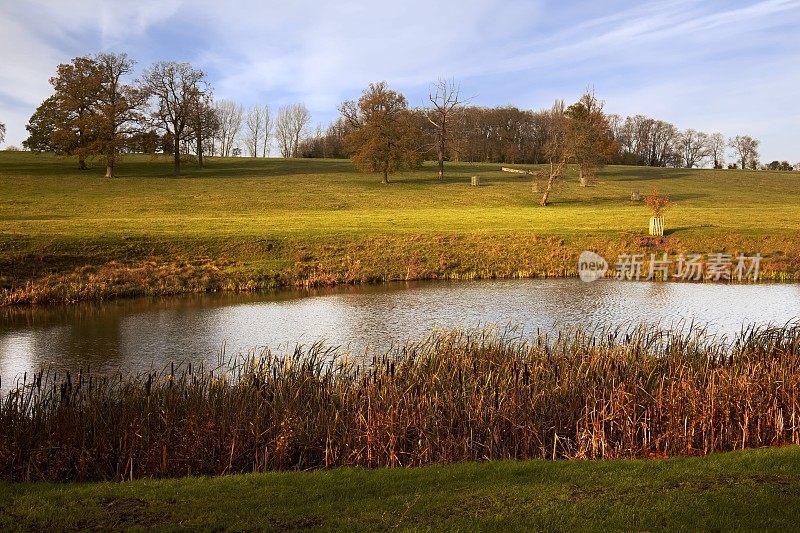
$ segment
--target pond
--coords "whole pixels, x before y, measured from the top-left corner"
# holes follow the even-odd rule
[[[211,294],[152,299],[135,299],[50,308],[3,309],[0,325],[0,374],[4,390],[12,377],[49,365],[66,370],[91,366],[93,372],[123,371],[138,372],[161,367],[172,361],[216,362],[221,351],[229,356],[267,347],[282,351],[323,339],[328,343],[359,355],[383,351],[395,344],[422,339],[435,328],[473,327],[514,324],[529,333],[575,326],[613,325],[630,326],[645,322],[673,328],[685,327],[693,321],[708,326],[711,333],[732,336],[748,324],[782,324],[800,317],[800,284],[735,285],[601,281],[587,284],[575,279],[402,283],[373,286],[247,294]]]

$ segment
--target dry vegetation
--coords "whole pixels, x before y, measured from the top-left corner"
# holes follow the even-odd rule
[[[99,377],[87,369],[77,374],[58,375],[48,372],[25,377],[4,399],[0,408],[0,477],[16,480],[87,480],[177,476],[345,466],[390,467],[483,460],[542,458],[623,458],[698,455],[735,449],[800,443],[800,327],[748,330],[728,345],[697,330],[680,335],[651,329],[575,332],[523,341],[512,332],[453,332],[436,335],[417,345],[407,345],[369,363],[349,360],[319,345],[284,356],[265,353],[213,369],[182,366],[136,377]]]

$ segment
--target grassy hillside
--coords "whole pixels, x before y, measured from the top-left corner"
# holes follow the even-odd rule
[[[439,182],[430,163],[420,171],[395,175],[391,185],[381,185],[378,176],[356,172],[347,160],[211,159],[203,170],[187,164],[185,177],[173,179],[168,158],[127,157],[114,180],[103,179],[101,165],[81,173],[71,159],[25,153],[0,152],[0,287],[18,289],[16,301],[80,298],[132,293],[237,288],[300,283],[362,282],[388,279],[530,275],[567,275],[574,272],[578,252],[590,246],[614,259],[620,251],[744,251],[768,256],[763,268],[776,277],[800,273],[800,247],[794,238],[800,228],[800,173],[663,169],[610,166],[601,172],[597,186],[582,189],[573,175],[558,187],[551,206],[542,209],[527,177],[499,172],[500,165],[449,163],[447,181]],[[643,204],[630,202],[631,191],[649,192],[654,186],[670,195],[674,206],[667,214],[668,237],[656,242],[644,239],[649,215]],[[470,175],[481,175],[483,187],[469,187]],[[37,282],[20,293],[20,287],[31,280]]]
[[[0,484],[0,528],[7,531],[18,530],[110,529],[133,528],[221,530],[285,530],[289,529],[336,530],[393,529],[430,531],[453,530],[537,530],[560,531],[590,530],[659,531],[688,530],[739,530],[784,531],[800,524],[800,448],[790,447],[721,454],[703,458],[685,458],[664,460],[551,462],[547,461],[468,463],[412,469],[339,469],[300,473],[276,473],[158,481],[148,480],[120,483],[60,484]]]

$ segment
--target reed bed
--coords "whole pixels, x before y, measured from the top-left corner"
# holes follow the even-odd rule
[[[318,343],[283,355],[266,351],[235,359],[215,369],[180,365],[136,376],[98,376],[87,369],[72,375],[47,371],[19,379],[4,395],[0,407],[0,478],[16,480],[109,480],[321,468],[349,465],[368,467],[403,467],[463,461],[542,458],[594,459],[697,455],[735,449],[800,443],[800,325],[788,324],[779,328],[749,328],[732,340],[718,339],[695,327],[681,333],[643,326],[632,329],[572,330],[551,337],[541,333],[528,339],[512,329],[440,332],[419,343],[398,347],[366,363]]]

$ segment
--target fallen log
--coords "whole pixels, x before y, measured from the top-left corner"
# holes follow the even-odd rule
[[[537,174],[538,173],[526,170],[516,169],[505,167],[501,167],[501,170],[505,172],[523,174],[536,176]]]

